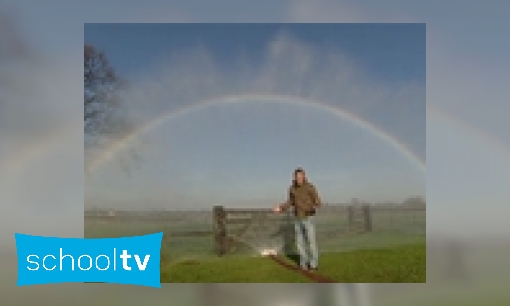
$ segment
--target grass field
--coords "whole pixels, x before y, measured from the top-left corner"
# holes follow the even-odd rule
[[[321,266],[317,273],[338,282],[343,283],[359,282],[364,283],[421,283],[426,281],[426,244],[417,244],[388,248],[321,254],[320,258]],[[289,270],[277,264],[269,258],[257,257],[246,257],[236,256],[202,260],[192,259],[175,262],[162,267],[161,276],[161,282],[190,283],[237,283],[241,282],[260,283],[283,283],[310,282],[310,280],[298,273]]]
[[[116,237],[142,235],[157,232],[164,232],[161,250],[161,281],[179,283],[237,283],[241,282],[260,283],[280,283],[311,282],[308,278],[281,266],[269,259],[260,257],[258,253],[262,248],[284,246],[285,254],[295,254],[293,224],[287,224],[284,235],[279,234],[273,237],[273,233],[282,227],[265,226],[268,232],[244,241],[234,240],[227,256],[217,257],[212,233],[199,236],[181,236],[188,231],[211,231],[212,223],[207,216],[190,213],[185,219],[162,222],[136,220],[129,222],[110,221],[104,222],[85,222],[85,237],[92,238]],[[373,232],[348,231],[345,215],[324,213],[316,217],[318,246],[321,252],[319,275],[341,282],[366,282],[370,283],[385,282],[425,282],[426,259],[425,212],[406,214],[379,212],[373,215]]]

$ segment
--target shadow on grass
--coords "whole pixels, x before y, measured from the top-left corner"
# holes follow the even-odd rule
[[[300,263],[300,258],[298,254],[285,254],[286,258],[287,258],[291,261],[296,265],[299,265]]]

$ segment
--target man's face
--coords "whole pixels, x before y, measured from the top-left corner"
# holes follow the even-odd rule
[[[303,172],[297,172],[296,175],[295,179],[296,179],[297,184],[301,185],[302,184],[303,184],[305,176]]]

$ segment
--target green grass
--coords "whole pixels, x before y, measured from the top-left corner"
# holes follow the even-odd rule
[[[205,261],[193,260],[189,260],[173,263],[161,269],[161,283],[247,283],[282,283],[311,282],[307,278],[293,271],[291,271],[278,265],[268,258],[254,257],[224,257]]]
[[[320,268],[318,273],[341,283],[422,283],[426,282],[426,244],[416,244],[380,249],[362,250],[340,253],[327,253],[321,256],[320,261]]]
[[[417,244],[380,249],[362,250],[347,252],[321,254],[321,265],[318,273],[341,283],[391,283],[395,282],[406,283],[421,283],[426,281],[426,244]],[[175,262],[162,267],[161,274],[161,282],[192,283],[278,283],[311,282],[308,279],[296,272],[287,270],[267,258],[227,256],[222,258],[208,259],[193,259]]]
[[[322,253],[321,258],[320,273],[339,282],[425,282],[425,249],[426,237],[424,233],[425,223],[425,214],[415,216],[414,220],[408,216],[391,215],[380,213],[374,215],[374,231],[369,233],[346,232],[347,221],[337,216],[324,215],[317,219],[317,231],[319,247]],[[214,252],[214,243],[211,236],[197,237],[181,237],[171,234],[188,231],[211,231],[212,224],[192,222],[176,222],[172,223],[147,221],[125,223],[121,222],[98,223],[94,222],[85,222],[85,237],[96,238],[142,235],[161,231],[165,232],[161,249],[161,282],[201,283],[215,282],[224,283],[237,283],[242,282],[259,283],[270,282],[279,283],[306,282],[310,280],[293,271],[289,271],[266,258],[255,257],[252,248],[239,245],[223,258],[218,258]],[[286,241],[287,251],[293,252],[293,227],[291,226],[290,240]],[[255,241],[252,246],[256,247],[260,241]]]
[[[318,235],[318,243],[321,250],[329,253],[332,252],[340,252],[353,251],[363,249],[379,249],[388,247],[392,247],[400,245],[405,245],[426,244],[426,235],[416,235],[403,233],[396,231],[395,232],[389,231],[378,231],[380,232],[365,233],[361,234],[355,233],[348,233],[336,236],[330,238],[326,237],[319,232]]]

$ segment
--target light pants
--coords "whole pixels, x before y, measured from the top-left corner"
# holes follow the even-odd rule
[[[296,218],[295,223],[296,240],[297,248],[300,258],[300,266],[303,268],[307,268],[307,263],[313,268],[318,267],[318,261],[319,257],[317,244],[316,237],[315,225],[314,220],[314,216],[310,216],[303,219]],[[308,247],[309,245],[310,252],[308,252]]]

